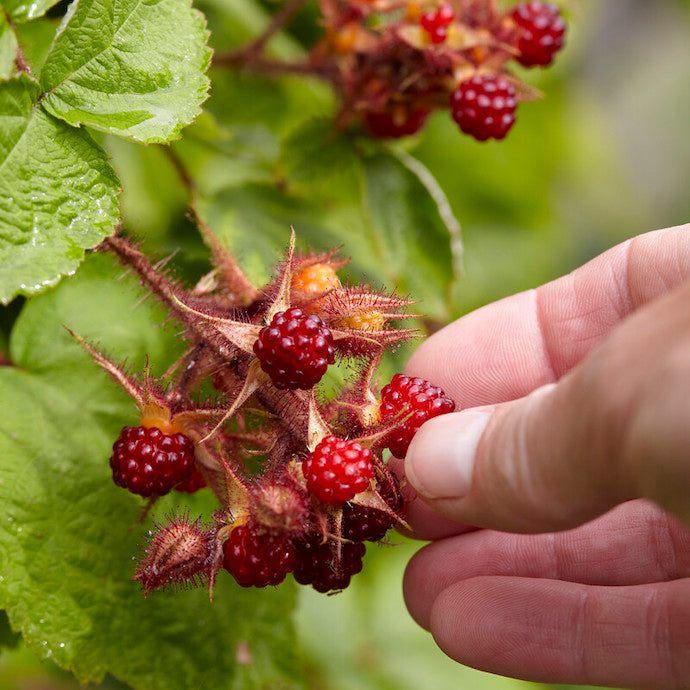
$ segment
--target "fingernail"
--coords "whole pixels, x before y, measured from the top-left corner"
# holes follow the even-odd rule
[[[427,498],[459,498],[465,496],[469,490],[471,484],[477,446],[491,416],[492,410],[473,410],[444,415],[430,420],[423,425],[412,440],[405,459],[405,473],[408,480],[420,495]]]

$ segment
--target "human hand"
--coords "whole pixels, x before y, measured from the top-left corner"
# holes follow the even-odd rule
[[[463,411],[429,420],[414,437],[405,462],[406,477],[424,500],[412,502],[409,520],[419,537],[439,539],[415,555],[405,575],[405,595],[412,617],[431,631],[440,647],[455,660],[490,671],[531,680],[651,688],[690,687],[690,425],[686,416],[690,394],[690,225],[645,234],[613,249],[569,275],[538,289],[510,297],[466,316],[431,337],[412,357],[406,373],[424,377],[445,389]],[[468,525],[490,528],[470,532]]]

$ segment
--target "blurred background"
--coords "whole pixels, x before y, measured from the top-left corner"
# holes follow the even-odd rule
[[[690,221],[690,39],[690,2],[678,0],[611,0],[596,2],[570,0],[562,4],[569,21],[568,45],[551,69],[527,73],[524,79],[546,93],[546,99],[520,106],[517,125],[504,142],[481,144],[460,134],[446,113],[438,113],[407,149],[436,176],[463,228],[464,270],[449,299],[448,316],[454,318],[485,303],[540,284],[571,270],[610,246],[638,233]],[[393,535],[396,545],[370,548],[364,570],[344,593],[328,598],[302,587],[296,622],[311,687],[317,690],[376,689],[495,690],[548,687],[502,678],[463,667],[447,659],[407,615],[400,590],[404,566],[419,544]],[[181,245],[191,273],[203,249],[188,239],[189,227],[184,219],[187,194],[167,156],[157,147],[142,148],[104,136],[104,142],[123,181],[123,206],[127,226],[147,229],[145,242],[164,251]],[[40,662],[13,636],[2,617],[0,631],[0,690],[68,690],[79,686],[49,662]],[[178,155],[210,180],[217,172],[212,163],[182,144],[176,150]],[[313,19],[308,13],[298,19],[293,38],[304,41]],[[209,0],[198,5],[211,19],[221,3]],[[102,688],[124,689],[118,681],[108,678]],[[196,137],[206,124],[194,124]],[[331,106],[324,98],[324,112]]]

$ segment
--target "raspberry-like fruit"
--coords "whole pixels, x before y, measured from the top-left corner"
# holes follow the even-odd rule
[[[370,479],[374,477],[375,472],[371,459],[371,451],[355,441],[339,438],[335,436],[328,436],[323,439],[302,463],[302,467],[309,491],[324,503],[339,505],[351,499],[357,494],[368,488]]]
[[[498,76],[477,74],[459,84],[451,95],[450,104],[452,116],[462,131],[480,141],[492,138],[499,140],[504,138],[515,122],[515,113],[517,106],[516,91],[505,78]]]
[[[194,469],[194,443],[183,433],[165,434],[159,428],[139,426],[137,427],[124,427],[113,446],[113,454],[110,459],[110,466],[115,484],[141,496],[164,495],[185,479]]]
[[[341,284],[334,267],[326,263],[318,263],[306,267],[293,275],[291,282],[291,289],[294,295],[301,300],[313,300],[303,307],[304,311],[308,313],[316,313],[322,304],[322,300],[313,298],[334,289],[340,288]]]
[[[275,314],[270,324],[261,329],[253,348],[262,368],[270,377],[276,388],[293,390],[298,389],[308,390],[318,383],[325,373],[329,364],[334,364],[333,335],[318,316],[306,313],[303,309],[293,307],[285,311]]]
[[[454,411],[455,405],[452,399],[448,398],[442,389],[421,378],[396,374],[388,385],[383,388],[381,395],[380,415],[382,422],[399,415],[406,415],[405,420],[386,438],[386,445],[396,457],[403,458],[414,435],[422,424],[431,418]]]
[[[396,521],[391,515],[381,510],[352,503],[344,503],[342,517],[342,536],[352,542],[371,541],[375,542],[381,540]],[[395,486],[386,484],[377,484],[377,491],[386,504],[394,511],[400,510],[403,501],[396,482]]]
[[[556,4],[533,1],[526,3],[520,3],[513,8],[511,15],[519,29],[517,35],[517,47],[520,54],[515,58],[525,67],[549,65],[553,60],[555,54],[563,47],[566,24]]]
[[[195,465],[190,474],[181,482],[174,487],[176,491],[192,494],[207,486],[207,482],[203,475]]]
[[[303,585],[311,585],[316,591],[323,593],[345,589],[349,584],[352,576],[362,571],[362,559],[366,550],[363,543],[342,543],[340,558],[338,562],[336,547],[328,542],[324,544],[317,536],[310,539],[297,545],[297,563],[293,573],[296,581]]]
[[[290,540],[283,535],[272,533],[250,523],[245,523],[234,528],[223,545],[224,556],[223,566],[236,580],[242,587],[265,587],[269,585],[278,585],[285,579],[286,575],[294,569],[296,561],[294,548]]]
[[[429,114],[428,110],[415,110],[409,113],[381,111],[379,112],[370,112],[366,113],[366,123],[369,130],[372,135],[378,138],[398,138],[414,134],[422,128]]]
[[[435,10],[431,10],[424,13],[420,18],[420,24],[424,30],[428,33],[432,43],[437,44],[444,42],[447,36],[447,26],[455,19],[455,14],[451,6],[447,4],[443,4]]]

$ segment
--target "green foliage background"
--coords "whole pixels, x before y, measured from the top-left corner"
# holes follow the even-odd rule
[[[200,213],[219,237],[233,247],[253,278],[263,280],[294,224],[302,247],[324,248],[342,244],[353,260],[349,271],[419,298],[432,328],[490,301],[557,277],[616,243],[637,233],[686,221],[690,217],[688,128],[690,65],[688,2],[626,0],[616,3],[564,2],[571,22],[568,47],[551,70],[525,73],[525,79],[546,93],[545,100],[520,106],[518,125],[503,143],[479,144],[459,133],[445,112],[435,115],[419,138],[392,146],[330,131],[333,97],[322,83],[287,77],[274,81],[211,69],[211,96],[200,115],[170,147],[134,143],[167,140],[196,114],[176,109],[177,122],[165,130],[141,131],[136,114],[112,107],[132,100],[105,100],[97,117],[73,107],[78,92],[65,86],[25,119],[42,138],[46,126],[63,130],[88,152],[110,198],[114,182],[101,150],[106,151],[123,187],[120,201],[123,224],[159,257],[180,249],[174,260],[179,275],[192,282],[207,269],[207,252],[185,216],[192,192],[179,178],[180,163],[191,175]],[[141,687],[377,689],[498,689],[543,687],[481,673],[450,662],[406,615],[400,589],[404,565],[418,545],[400,538],[397,546],[370,548],[363,572],[346,592],[330,598],[287,584],[268,593],[245,591],[221,581],[214,604],[208,604],[203,591],[143,598],[127,579],[142,533],[128,533],[139,503],[109,485],[106,459],[113,436],[134,415],[130,405],[80,353],[59,327],[64,323],[97,340],[112,353],[140,366],[148,352],[162,371],[173,356],[170,332],[156,326],[164,317],[149,305],[133,308],[141,295],[106,258],[95,256],[54,290],[29,300],[16,299],[0,312],[0,351],[20,366],[0,368],[1,443],[5,460],[1,462],[0,590],[11,619],[0,618],[0,687],[15,690],[39,681],[53,690],[79,687],[47,657],[73,670],[81,681],[104,677],[103,688],[124,688],[115,675]],[[46,80],[65,66],[51,42],[65,8],[44,1],[30,6],[7,0],[3,6],[15,20],[15,30],[0,16],[0,80],[9,79],[16,40],[34,71]],[[266,22],[271,4],[248,0],[202,0],[194,5],[206,15],[212,48],[221,52],[254,36]],[[287,58],[298,56],[314,34],[314,11],[306,8],[291,29],[271,41],[272,53]],[[416,159],[436,178],[462,228],[465,254],[451,253],[451,238]],[[246,668],[236,660],[237,642],[256,639],[254,667]],[[60,640],[84,644],[79,626],[91,626],[94,642],[61,653]],[[185,626],[200,610],[204,628],[189,643]],[[89,239],[56,273],[69,273],[76,267]],[[97,232],[104,234],[117,215],[107,204]],[[200,35],[198,16],[185,14],[190,33]],[[400,352],[389,368],[401,368],[407,352]],[[6,463],[9,456],[25,463],[21,472]],[[206,84],[198,77],[192,90],[199,97]],[[192,499],[191,510],[208,510],[201,499]],[[30,86],[21,86],[22,96],[33,103]],[[77,564],[64,565],[64,554],[72,554]],[[0,270],[14,270],[7,257]],[[84,192],[74,175],[78,199]]]

